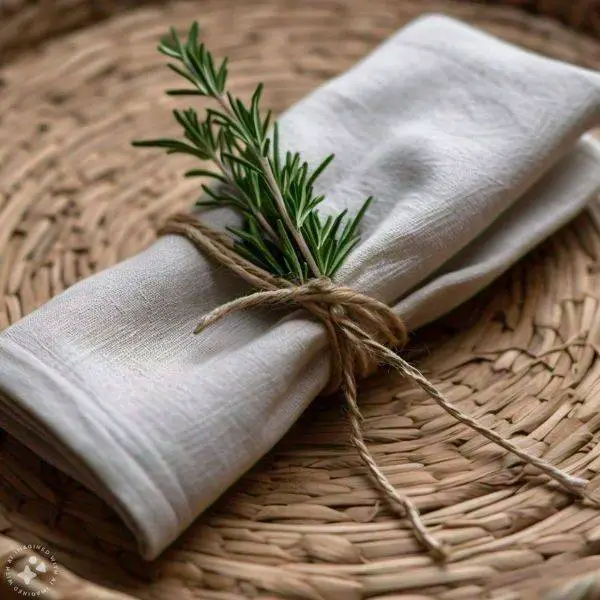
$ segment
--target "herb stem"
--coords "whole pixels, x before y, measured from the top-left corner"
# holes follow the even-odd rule
[[[260,154],[259,159],[264,172],[265,177],[275,200],[277,208],[285,224],[292,235],[299,249],[306,261],[314,276],[317,278],[323,276],[309,249],[304,238],[293,222],[286,208],[283,198],[275,180],[269,161]]]
[[[293,222],[290,216],[268,160],[255,144],[250,144],[249,147],[259,161],[264,173],[263,173],[275,201],[276,207],[288,230],[292,235],[300,251],[313,274],[317,278],[323,276],[304,238]],[[216,95],[215,98],[223,109],[230,116],[234,118],[236,117],[223,95]]]

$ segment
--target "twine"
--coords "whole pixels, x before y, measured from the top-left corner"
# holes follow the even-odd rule
[[[436,559],[443,559],[446,554],[442,546],[427,530],[414,503],[394,487],[379,467],[365,442],[362,426],[363,418],[357,403],[357,378],[367,373],[373,364],[390,366],[411,382],[426,392],[439,406],[453,417],[527,463],[536,467],[571,493],[581,497],[588,481],[571,475],[540,458],[530,455],[500,435],[458,409],[419,371],[391,349],[403,346],[407,340],[407,331],[402,321],[388,305],[355,290],[335,284],[327,278],[317,278],[302,284],[295,284],[274,276],[240,256],[235,250],[232,241],[226,236],[213,230],[191,215],[182,214],[173,216],[161,229],[158,235],[177,234],[184,236],[206,255],[234,272],[259,291],[224,304],[203,317],[195,331],[197,333],[219,320],[235,312],[251,308],[270,306],[289,306],[304,309],[321,321],[327,331],[331,356],[331,374],[326,393],[342,390],[347,405],[351,430],[351,440],[374,483],[391,507],[399,514],[408,519],[416,537]]]

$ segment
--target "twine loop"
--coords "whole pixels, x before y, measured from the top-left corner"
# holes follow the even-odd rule
[[[408,519],[417,538],[435,558],[445,558],[445,552],[440,543],[426,528],[413,501],[394,487],[378,465],[365,442],[362,424],[363,419],[358,405],[357,378],[367,374],[375,365],[388,365],[424,391],[442,408],[457,420],[546,474],[571,493],[581,497],[588,482],[584,479],[571,475],[540,458],[530,455],[508,440],[458,409],[417,369],[392,350],[407,343],[407,331],[402,321],[388,305],[350,288],[337,285],[327,278],[316,278],[302,284],[296,284],[274,276],[242,257],[236,252],[231,239],[207,226],[194,216],[183,214],[172,217],[159,231],[159,235],[176,234],[184,236],[209,257],[239,275],[258,291],[220,306],[201,318],[196,333],[232,313],[252,308],[285,306],[305,309],[323,324],[327,332],[331,357],[331,373],[326,392],[342,391],[347,405],[351,430],[351,440],[376,486],[394,510]]]

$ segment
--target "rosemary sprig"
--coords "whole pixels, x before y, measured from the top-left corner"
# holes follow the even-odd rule
[[[244,227],[229,229],[235,239],[237,251],[247,259],[276,275],[297,282],[304,282],[313,277],[326,276],[332,278],[360,239],[358,227],[373,198],[368,198],[354,217],[349,219],[345,210],[335,216],[320,217],[318,207],[326,197],[315,192],[315,182],[334,158],[330,155],[312,171],[298,153],[280,153],[279,131],[270,111],[262,116],[260,104],[263,86],[259,83],[248,105],[227,90],[227,58],[218,65],[212,55],[199,40],[199,26],[194,22],[184,43],[174,30],[158,46],[159,51],[174,61],[168,65],[189,87],[167,90],[168,95],[183,96],[204,96],[214,100],[216,107],[207,109],[202,121],[193,108],[172,111],[183,131],[184,140],[156,139],[133,142],[135,146],[161,148],[169,154],[186,154],[215,165],[216,170],[201,168],[188,171],[186,177],[212,178],[216,185],[201,184],[206,197],[196,203],[201,207],[229,206],[244,215]]]

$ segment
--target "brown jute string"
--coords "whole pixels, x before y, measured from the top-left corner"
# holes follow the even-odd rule
[[[342,389],[349,413],[352,441],[376,486],[394,510],[408,519],[418,540],[437,558],[443,558],[445,553],[441,545],[427,530],[414,503],[394,487],[378,466],[364,439],[362,424],[363,419],[357,401],[357,378],[367,373],[372,364],[388,365],[422,389],[442,408],[456,419],[529,464],[534,466],[577,496],[582,496],[588,480],[570,475],[542,459],[529,454],[495,432],[459,410],[419,371],[391,349],[403,346],[407,340],[407,331],[401,319],[386,304],[352,289],[334,284],[328,278],[319,278],[297,285],[272,275],[237,254],[230,239],[207,226],[191,215],[183,214],[172,217],[159,231],[159,235],[178,234],[185,237],[207,256],[230,269],[259,291],[236,299],[217,308],[202,318],[197,328],[196,333],[232,313],[245,309],[268,306],[288,306],[305,309],[324,324],[328,335],[331,355],[331,376],[326,392]]]

